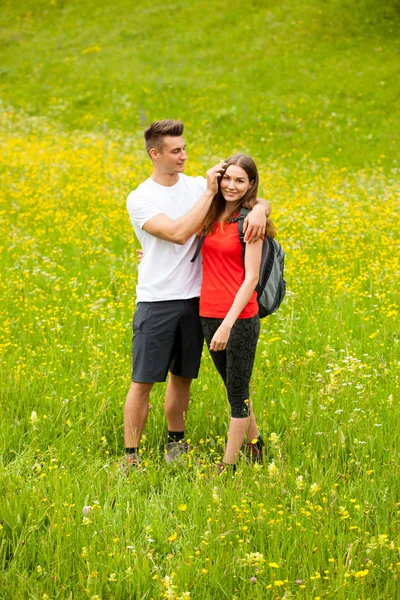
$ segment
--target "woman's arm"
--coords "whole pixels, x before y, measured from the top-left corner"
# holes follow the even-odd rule
[[[258,283],[259,277],[263,241],[260,239],[250,244],[247,244],[245,254],[245,278],[235,297],[235,298],[226,316],[212,338],[210,345],[210,351],[224,350],[229,339],[231,330],[238,317],[249,301]]]

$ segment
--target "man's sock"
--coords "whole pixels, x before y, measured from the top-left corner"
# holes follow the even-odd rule
[[[125,448],[125,451],[127,455],[137,455],[139,451],[139,448],[137,447],[133,448]]]
[[[168,431],[168,443],[175,442],[179,442],[183,440],[184,440],[184,431],[178,432]]]

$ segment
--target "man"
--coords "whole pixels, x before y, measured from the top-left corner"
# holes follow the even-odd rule
[[[126,400],[124,411],[124,433],[127,463],[131,465],[139,465],[139,448],[142,432],[148,416],[149,396],[154,383],[165,381],[169,372],[165,401],[165,406],[168,428],[168,440],[165,460],[170,464],[189,449],[184,432],[192,379],[198,375],[203,344],[203,336],[198,312],[201,281],[201,261],[190,262],[196,248],[196,234],[201,228],[205,216],[218,188],[218,179],[223,170],[223,162],[207,171],[207,179],[190,177],[183,174],[185,162],[187,158],[182,123],[174,120],[164,120],[152,123],[144,132],[146,149],[153,164],[153,175],[128,195],[127,206],[134,229],[143,249],[144,257],[139,266],[136,305],[133,326],[134,335],[132,347],[132,382]],[[246,237],[254,239],[264,233],[266,218],[270,212],[269,202],[254,207],[245,224]]]

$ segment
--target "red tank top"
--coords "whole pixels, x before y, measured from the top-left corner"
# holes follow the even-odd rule
[[[237,222],[221,225],[217,223],[214,232],[206,236],[202,249],[203,273],[200,301],[200,316],[218,318],[224,318],[229,310],[242,283],[245,275],[243,257],[243,250],[239,235]],[[257,294],[255,290],[250,300],[238,318],[250,318],[258,314]]]

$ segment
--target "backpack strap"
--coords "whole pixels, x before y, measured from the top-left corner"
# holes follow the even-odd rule
[[[239,237],[242,244],[243,252],[243,258],[245,257],[244,256],[246,244],[244,241],[244,234],[243,229],[244,219],[246,218],[250,211],[250,209],[243,207],[240,210],[239,215],[230,220],[231,223],[236,222],[238,223],[238,227]]]
[[[196,259],[199,254],[204,243],[205,238],[205,234],[201,234],[203,235],[199,238],[195,252],[190,262],[193,263]]]
[[[239,237],[243,247],[243,256],[244,258],[245,247],[243,225],[244,220],[250,211],[251,210],[247,208],[243,207],[240,210],[239,215],[229,220],[229,223],[237,222],[238,224]],[[198,256],[204,243],[205,238],[205,234],[202,234],[198,241],[196,249],[194,254],[190,262],[194,262]]]

